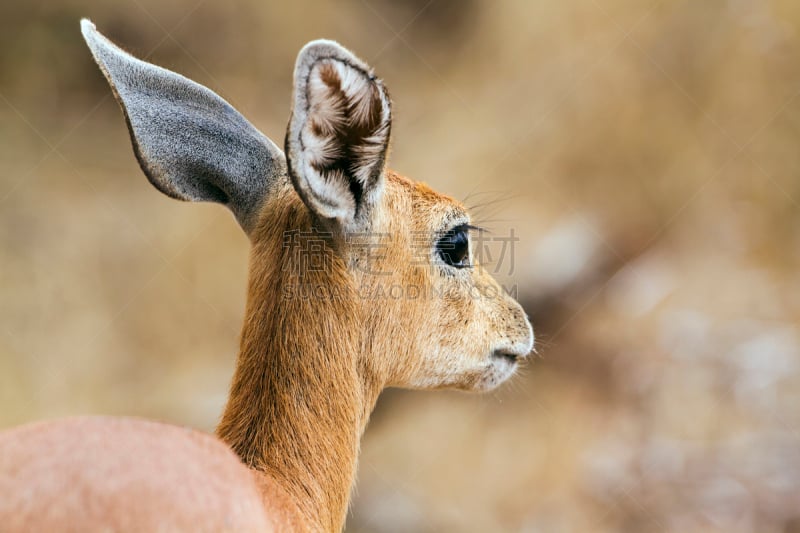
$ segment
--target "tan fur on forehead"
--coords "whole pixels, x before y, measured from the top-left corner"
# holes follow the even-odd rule
[[[467,210],[460,202],[448,195],[438,192],[425,183],[420,181],[415,181],[392,171],[387,171],[387,180],[398,185],[407,191],[414,205],[419,209],[425,209],[430,215],[447,213],[450,217],[467,216]]]

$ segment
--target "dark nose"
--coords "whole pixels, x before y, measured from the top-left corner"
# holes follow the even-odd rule
[[[492,355],[496,358],[502,359],[506,359],[508,361],[512,363],[516,363],[520,357],[524,357],[525,355],[518,352],[514,352],[505,350],[495,350]]]

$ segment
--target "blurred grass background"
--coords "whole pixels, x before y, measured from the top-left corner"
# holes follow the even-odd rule
[[[454,0],[266,1],[6,0],[0,11],[0,427],[69,414],[93,413],[141,415],[212,430],[225,400],[243,312],[248,244],[231,216],[220,206],[180,204],[157,193],[138,170],[120,112],[80,36],[78,18],[89,16],[105,34],[135,54],[194,79],[218,91],[273,140],[283,139],[295,53],[311,38],[336,38],[374,66],[393,94],[395,118],[391,167],[477,206],[476,220],[503,236],[513,228],[519,237],[512,266],[499,273],[532,314],[540,355],[510,384],[487,396],[387,391],[365,436],[349,531],[566,531],[800,532],[800,149],[800,4],[791,1],[719,0],[573,0],[550,2]]]

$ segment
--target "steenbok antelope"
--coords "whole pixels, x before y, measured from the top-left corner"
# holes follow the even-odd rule
[[[181,76],[130,56],[101,35],[90,21],[83,20],[82,34],[123,110],[139,164],[150,182],[163,193],[181,200],[221,202],[231,210],[252,243],[246,315],[229,399],[215,436],[151,421],[94,417],[39,423],[10,430],[0,435],[0,529],[4,531],[341,531],[356,470],[359,442],[379,393],[387,386],[488,391],[508,379],[533,346],[533,331],[521,307],[484,271],[472,263],[469,216],[459,202],[385,168],[391,125],[391,103],[384,85],[361,60],[335,42],[322,40],[306,44],[297,57],[291,115],[282,151],[214,92]],[[395,288],[410,289],[398,298]]]

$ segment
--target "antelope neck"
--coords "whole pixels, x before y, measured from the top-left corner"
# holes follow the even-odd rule
[[[297,253],[305,244],[302,230],[295,235],[277,235],[276,227],[310,228],[311,221],[304,211],[280,199],[261,221],[253,241],[247,306],[239,353],[228,402],[217,433],[239,456],[245,464],[272,477],[286,490],[315,530],[340,531],[345,519],[350,491],[354,481],[360,439],[382,386],[360,369],[358,357],[362,344],[363,326],[357,301],[349,297],[349,282],[343,262],[328,247],[324,247],[326,269],[309,269],[307,260]],[[302,288],[340,287],[335,298],[308,296]]]

